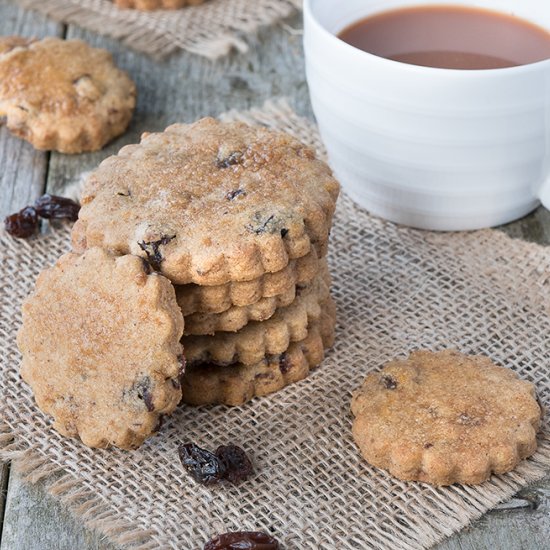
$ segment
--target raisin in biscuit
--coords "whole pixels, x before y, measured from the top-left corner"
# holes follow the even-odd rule
[[[146,262],[135,256],[115,257],[98,248],[91,248],[81,256],[71,253],[62,256],[57,263],[39,276],[34,293],[23,304],[23,325],[18,335],[18,344],[23,356],[21,375],[32,388],[38,407],[55,418],[54,427],[63,435],[80,437],[83,443],[91,447],[105,447],[112,445],[126,449],[137,447],[158,428],[162,415],[171,413],[181,399],[180,377],[182,348],[179,341],[183,332],[183,320],[171,283],[161,275],[151,272]]]
[[[307,377],[310,371],[319,365],[323,361],[326,349],[333,347],[336,306],[330,297],[323,306],[323,314],[320,320],[310,325],[306,338],[298,342],[291,343],[287,350],[279,354],[267,356],[254,365],[237,364],[228,366],[206,365],[194,365],[187,367],[182,384],[184,402],[191,405],[222,404],[236,406],[241,405],[255,397],[270,394]]]
[[[206,0],[114,0],[115,5],[121,8],[127,8],[145,11],[164,9],[177,9],[189,6],[200,5]]]
[[[540,425],[541,411],[536,398],[533,384],[519,379],[512,370],[494,365],[487,357],[464,355],[455,351],[431,352],[413,352],[407,360],[396,360],[389,363],[379,372],[369,374],[363,385],[355,394],[352,401],[353,425],[353,436],[364,457],[370,464],[388,470],[394,476],[404,480],[416,480],[438,485],[448,485],[453,483],[476,484],[487,480],[493,472],[499,474],[512,470],[518,463],[536,451],[536,433]]]
[[[247,281],[285,268],[290,260],[304,256],[314,248],[321,258],[325,253],[339,187],[327,165],[316,159],[312,150],[288,135],[239,123],[224,123],[207,118],[192,124],[174,124],[161,133],[144,134],[141,143],[124,147],[118,154],[105,160],[86,182],[81,200],[80,221],[86,247],[99,246],[121,254],[132,253],[146,258],[175,284],[221,285],[233,281]]]
[[[136,96],[135,86],[127,74],[115,66],[110,53],[104,50],[92,48],[80,40],[63,40],[51,37],[38,41],[30,42],[23,39],[14,45],[13,38],[10,50],[0,55],[0,116],[5,116],[8,128],[16,135],[28,141],[35,147],[42,150],[55,150],[65,153],[76,153],[98,150],[111,140],[125,131],[130,121],[135,106]],[[5,41],[0,50],[10,48],[9,44]]]
[[[322,304],[326,301],[329,294],[329,280],[327,280],[327,272],[319,275],[311,286],[301,291],[291,305],[279,310],[268,320],[261,322],[252,321],[237,332],[219,332],[210,336],[184,336],[182,340],[188,364],[207,363],[222,365],[232,364],[237,362],[250,365],[261,361],[263,357],[282,353],[288,348],[291,342],[302,340],[307,336],[308,326],[320,319],[322,312]]]

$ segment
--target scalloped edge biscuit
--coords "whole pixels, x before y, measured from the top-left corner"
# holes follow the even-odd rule
[[[267,395],[306,378],[310,372],[321,364],[325,356],[325,350],[331,348],[334,342],[335,330],[336,306],[330,297],[324,304],[322,319],[310,326],[306,338],[301,341],[293,343],[281,354],[267,356],[254,365],[245,365],[239,364],[226,366],[206,365],[188,366],[182,380],[183,402],[195,406],[217,404],[240,406],[254,398]]]
[[[320,261],[314,248],[310,253],[300,258],[290,261],[288,265],[280,271],[265,274],[249,281],[232,282],[222,285],[213,286],[187,285],[176,285],[176,292],[179,304],[185,316],[197,313],[221,313],[233,307],[245,307],[256,303],[263,298],[273,298],[289,292],[293,287],[310,283],[320,271]]]
[[[111,54],[106,50],[92,47],[80,40],[65,40],[54,37],[48,37],[41,40],[29,40],[10,36],[0,44],[0,75],[0,116],[5,116],[8,129],[15,135],[28,141],[38,150],[53,150],[70,154],[99,150],[107,143],[125,131],[131,119],[136,102],[136,87],[127,74],[115,66]]]
[[[143,133],[141,143],[123,147],[117,155],[105,159],[86,181],[82,195],[79,228],[88,247],[99,246],[118,254],[132,253],[146,258],[175,284],[221,285],[233,281],[248,281],[283,269],[291,260],[304,256],[314,249],[320,257],[325,255],[339,188],[328,165],[315,157],[314,151],[287,134],[236,122],[221,122],[211,118],[204,118],[192,124],[174,124],[161,133]]]
[[[211,335],[217,332],[236,332],[251,322],[261,322],[269,319],[280,309],[290,306],[295,300],[297,295],[308,292],[311,285],[315,283],[315,278],[321,272],[329,281],[328,266],[325,259],[318,261],[316,274],[308,281],[291,286],[287,292],[270,297],[264,297],[252,304],[240,307],[234,306],[220,313],[196,313],[185,316],[185,335]],[[176,295],[180,304],[179,298],[183,295],[176,290]]]
[[[519,462],[534,453],[537,447],[536,434],[540,426],[541,412],[532,383],[519,379],[515,371],[493,364],[489,358],[480,355],[468,356],[453,350],[439,352],[419,351],[410,354],[408,359],[391,361],[379,372],[369,374],[361,388],[354,393],[351,408],[354,419],[352,433],[363,457],[372,465],[386,470],[399,479],[421,481],[435,485],[466,484],[478,484],[488,479],[492,473],[501,474],[513,470]]]
[[[296,297],[297,291],[297,287],[293,286],[286,292],[273,297],[265,297],[250,305],[241,307],[234,306],[220,313],[195,313],[185,317],[185,335],[212,335],[218,332],[236,332],[245,326],[250,322],[261,322],[270,319],[278,309],[284,308],[292,304]]]
[[[263,357],[282,353],[288,348],[291,342],[303,340],[306,336],[309,326],[320,319],[322,315],[322,304],[326,302],[330,291],[330,278],[328,274],[328,269],[324,269],[310,286],[299,293],[291,305],[280,309],[269,319],[265,321],[252,321],[237,332],[219,332],[209,336],[184,336],[182,339],[188,364],[207,363],[222,365],[239,363],[251,365],[261,361]]]
[[[39,408],[54,418],[54,428],[63,435],[80,438],[88,447],[107,447],[112,445],[125,449],[137,448],[147,437],[158,430],[163,415],[171,413],[181,399],[182,349],[179,341],[183,332],[183,318],[175,298],[175,293],[169,280],[151,271],[141,258],[134,256],[115,257],[98,248],[91,248],[82,255],[71,253],[63,255],[54,266],[42,272],[36,282],[35,290],[23,304],[23,323],[16,340],[22,354],[21,377],[30,385]]]

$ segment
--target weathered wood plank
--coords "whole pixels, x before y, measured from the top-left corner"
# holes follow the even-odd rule
[[[24,483],[17,472],[12,470],[6,509],[6,516],[1,545],[2,550],[115,550],[116,547],[111,545],[100,536],[84,528],[71,514],[65,507],[46,492],[42,483],[32,484]]]
[[[500,228],[512,237],[523,239],[528,241],[546,245],[550,245],[550,211],[540,206],[538,209],[524,218],[515,222],[506,225]]]
[[[19,209],[28,204],[41,194],[45,186],[47,166],[47,155],[34,150],[29,144],[11,135],[5,127],[0,127],[0,220],[10,213]],[[49,35],[61,35],[63,27],[37,14],[24,11],[13,4],[4,0],[0,0],[0,35],[18,34],[23,36],[38,37]],[[0,464],[0,530],[1,534],[10,472],[8,464]]]
[[[0,539],[1,541],[1,536],[4,516],[5,504],[7,496],[7,491],[10,471],[9,464],[0,464]]]
[[[529,507],[520,509],[499,509],[490,512],[470,527],[457,534],[438,546],[438,550],[547,550],[550,546],[550,476],[545,481],[522,491],[518,495],[517,500],[529,503]]]

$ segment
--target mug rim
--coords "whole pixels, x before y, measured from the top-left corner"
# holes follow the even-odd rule
[[[405,70],[422,73],[445,75],[465,75],[466,79],[475,76],[481,76],[511,74],[527,72],[545,68],[550,65],[550,58],[545,59],[538,61],[511,67],[482,69],[456,69],[437,67],[430,67],[406,63],[386,58],[367,52],[349,44],[325,28],[316,17],[311,6],[313,0],[304,0],[303,8],[304,14],[304,19],[309,18],[312,24],[330,41],[339,47],[343,47],[344,51],[375,60],[390,67],[398,67]],[[418,0],[416,6],[421,6],[440,5],[435,2],[422,0]],[[544,26],[536,24],[540,27],[550,33],[550,30]],[[374,13],[382,13],[390,10],[382,10]],[[500,13],[505,13],[498,10],[491,10]]]

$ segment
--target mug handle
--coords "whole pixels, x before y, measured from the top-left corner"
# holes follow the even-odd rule
[[[538,197],[543,206],[550,211],[550,175],[541,185],[538,192]]]

